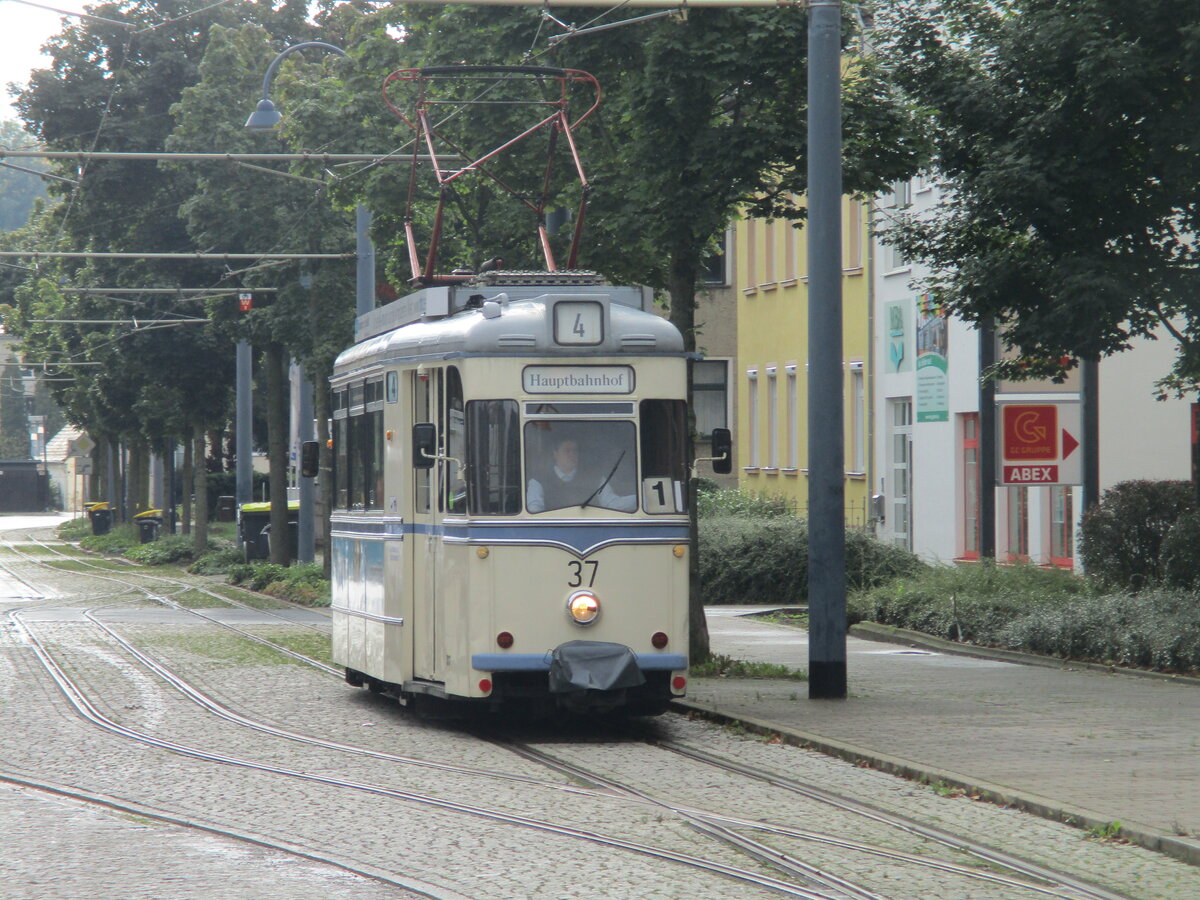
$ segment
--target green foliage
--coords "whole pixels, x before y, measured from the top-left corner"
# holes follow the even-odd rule
[[[1196,36],[1200,31],[1200,5],[1184,0],[1154,0],[1131,7],[1120,0],[913,1],[879,6],[875,45],[903,89],[921,106],[933,111],[937,167],[954,199],[926,218],[902,220],[891,233],[909,257],[927,263],[935,273],[924,282],[953,313],[973,322],[993,317],[1005,339],[1030,360],[1091,359],[1127,349],[1132,339],[1166,326],[1181,342],[1170,388],[1194,388],[1200,378],[1200,307],[1200,249],[1193,238],[1200,228],[1200,117],[1195,116]]]
[[[1170,586],[1192,590],[1200,590],[1200,510],[1194,510],[1180,516],[1171,528],[1163,542],[1161,558],[1166,582]]]
[[[798,670],[779,664],[745,661],[718,654],[712,654],[706,661],[689,666],[689,674],[696,678],[711,677],[774,678],[807,681],[807,671]]]
[[[227,574],[231,568],[242,563],[244,558],[243,551],[233,546],[229,546],[211,550],[197,559],[189,566],[188,571],[194,574],[205,575]]]
[[[45,181],[36,174],[9,167],[0,167],[0,232],[18,229],[26,223],[37,200],[46,197]],[[9,149],[33,149],[34,143],[30,136],[13,120],[0,120],[0,146]],[[21,159],[18,164],[25,169],[44,171],[47,167],[43,159]]]
[[[1090,582],[1067,572],[1028,565],[1002,566],[985,563],[978,565],[928,567],[918,574],[897,579],[848,597],[849,622],[870,621],[912,629],[948,639],[986,643],[994,641],[999,631],[1016,618],[1036,608],[1059,609],[1074,597],[1091,594]]]
[[[157,540],[144,544],[138,544],[123,553],[127,558],[143,564],[153,566],[164,565],[182,560],[191,560],[193,553],[193,544],[192,537],[177,534],[160,536]]]
[[[726,515],[700,519],[698,564],[701,596],[704,604],[735,604],[756,603],[795,605],[807,602],[808,532],[806,521],[789,516]],[[925,566],[916,556],[900,548],[879,541],[862,531],[850,530],[846,533],[846,581],[850,589],[863,589],[923,570]]]
[[[65,541],[77,541],[92,534],[91,523],[86,514],[64,522],[56,528],[56,536]]]
[[[713,518],[723,516],[748,517],[772,517],[792,515],[791,504],[786,499],[765,494],[753,494],[737,489],[727,489],[714,487],[697,491],[697,510],[699,518]]]
[[[29,430],[26,416],[24,394],[20,372],[16,365],[7,364],[0,367],[0,459],[13,460],[29,459]]]
[[[1077,597],[1060,606],[1030,604],[1032,608],[1002,624],[984,641],[1021,650],[1066,658],[1179,673],[1193,673],[1200,670],[1200,603],[1195,593],[1153,589],[1136,595],[1116,594]]]
[[[1196,510],[1195,492],[1190,482],[1133,480],[1120,483],[1105,491],[1098,505],[1084,515],[1080,529],[1079,552],[1085,571],[1097,578],[1116,587],[1137,589],[1163,582],[1166,575],[1165,547],[1169,532],[1181,517]],[[1183,581],[1187,580],[1179,569],[1196,551],[1176,543],[1177,574]]]
[[[319,564],[302,564],[287,566],[270,563],[245,563],[230,566],[227,573],[230,583],[242,585],[251,589],[294,602],[312,606],[328,606],[330,602],[330,585]]]
[[[113,526],[107,534],[101,535],[95,535],[90,533],[80,540],[80,544],[83,548],[108,555],[126,555],[128,551],[140,543],[137,526],[127,523]]]

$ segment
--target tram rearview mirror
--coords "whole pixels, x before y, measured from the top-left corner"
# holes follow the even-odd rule
[[[716,428],[712,430],[711,442],[712,466],[714,474],[729,474],[732,470],[732,436],[729,428]]]
[[[316,441],[305,441],[301,443],[300,462],[300,474],[304,477],[316,477],[319,472],[319,443]]]
[[[412,464],[415,469],[429,469],[433,467],[436,457],[436,426],[431,423],[418,423],[413,426],[412,439]]]

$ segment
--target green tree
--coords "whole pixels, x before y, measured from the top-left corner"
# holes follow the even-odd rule
[[[25,225],[36,201],[47,196],[44,179],[35,172],[47,170],[45,163],[36,159],[9,160],[7,165],[0,168],[0,231],[11,231]],[[0,147],[16,150],[34,149],[34,140],[13,120],[0,120]]]
[[[1112,0],[956,0],[952,3],[908,0],[882,10],[881,46],[907,95],[934,112],[937,169],[946,182],[948,197],[930,218],[902,223],[891,235],[909,254],[934,268],[929,284],[951,311],[972,322],[993,318],[1006,341],[1022,351],[1021,367],[1001,367],[1008,376],[1058,374],[1061,358],[1094,359],[1129,348],[1131,339],[1165,329],[1180,342],[1178,360],[1163,386],[1194,391],[1200,378],[1200,257],[1194,237],[1200,229],[1200,102],[1194,85],[1200,72],[1200,7],[1186,0],[1153,0],[1133,5]]]
[[[0,459],[27,459],[29,455],[29,439],[25,400],[20,371],[16,365],[6,364],[0,367]]]

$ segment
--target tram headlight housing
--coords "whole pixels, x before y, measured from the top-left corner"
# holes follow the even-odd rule
[[[597,619],[600,613],[600,602],[593,592],[585,590],[581,590],[573,593],[569,596],[566,604],[567,612],[572,621],[580,625],[590,625]]]

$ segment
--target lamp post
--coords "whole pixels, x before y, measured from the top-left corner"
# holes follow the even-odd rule
[[[249,455],[250,451],[250,359],[249,345],[238,345],[237,392],[238,440],[237,492],[240,499],[250,493]],[[370,211],[362,204],[357,204],[355,219],[356,245],[356,314],[361,316],[375,308],[375,253],[369,234],[372,217]],[[292,53],[307,49],[315,49],[349,58],[344,50],[332,44],[311,40],[287,47],[274,58],[264,74],[260,100],[244,125],[248,130],[271,131],[283,120],[270,97],[270,86],[275,73],[282,61]],[[299,512],[298,557],[301,561],[312,561],[315,555],[315,537],[313,523],[315,508],[312,479],[301,474],[298,481],[300,508]],[[299,417],[301,440],[312,438],[312,391],[303,367],[297,367],[300,381],[300,407],[292,410],[293,418]],[[246,484],[243,486],[243,457],[246,461]],[[243,417],[248,425],[244,430],[241,425]]]

